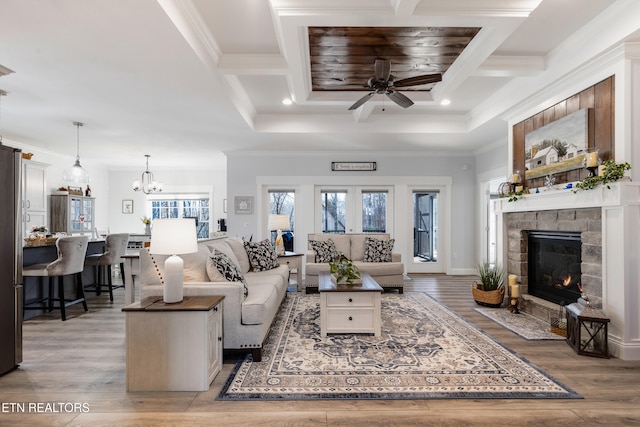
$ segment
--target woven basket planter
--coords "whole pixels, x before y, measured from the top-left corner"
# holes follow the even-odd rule
[[[492,307],[496,308],[501,306],[504,300],[505,290],[504,286],[496,290],[486,291],[479,289],[482,285],[475,282],[471,285],[473,297],[476,303],[483,306]]]

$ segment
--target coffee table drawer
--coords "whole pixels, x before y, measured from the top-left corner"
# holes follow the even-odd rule
[[[374,292],[332,292],[327,295],[327,307],[374,307],[376,296]]]
[[[353,333],[374,333],[374,309],[361,309],[339,308],[327,308],[327,333],[342,333],[346,332]]]

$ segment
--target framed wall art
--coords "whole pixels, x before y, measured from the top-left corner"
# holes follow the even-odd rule
[[[122,213],[125,214],[133,214],[133,200],[129,199],[125,199],[123,200],[122,201]]]
[[[235,196],[234,201],[234,210],[236,214],[253,214],[253,196]]]

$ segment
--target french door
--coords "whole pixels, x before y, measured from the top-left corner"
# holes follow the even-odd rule
[[[357,232],[386,233],[393,234],[392,228],[393,220],[393,196],[392,187],[384,186],[317,186],[315,190],[315,210],[316,215],[315,226],[315,233],[348,233]]]

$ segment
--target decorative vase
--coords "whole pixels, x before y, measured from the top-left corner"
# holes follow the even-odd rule
[[[152,224],[148,223],[146,224],[145,225],[145,234],[147,235],[151,235],[151,225]]]

